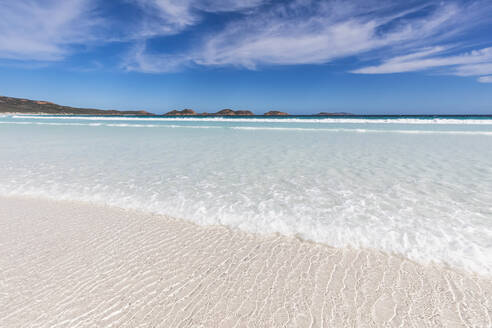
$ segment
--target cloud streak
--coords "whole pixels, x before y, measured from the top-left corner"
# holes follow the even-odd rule
[[[405,72],[448,66],[482,64],[487,62],[489,48],[451,57],[437,58],[431,57],[450,48],[445,42],[485,22],[484,18],[491,12],[491,6],[479,6],[480,2],[474,2],[466,6],[453,2],[442,3],[413,1],[406,7],[399,6],[390,1],[341,2],[335,1],[296,0],[278,3],[263,11],[253,11],[252,14],[231,22],[220,31],[205,35],[199,45],[174,57],[169,54],[149,54],[143,49],[127,69],[148,72],[160,72],[175,71],[180,65],[219,66],[234,66],[249,69],[272,65],[325,64],[341,58],[354,56],[380,58],[392,53],[404,53],[384,60],[379,64],[360,68],[352,71],[353,73],[370,74]]]
[[[492,83],[492,75],[490,76],[483,76],[478,78],[478,81],[481,83]]]
[[[177,72],[183,69],[183,68],[192,64],[192,60],[186,54],[180,55],[172,54],[174,55],[152,54],[146,53],[146,46],[144,42],[141,42],[136,45],[127,56],[126,60],[121,65],[123,68],[129,71],[137,71],[147,73],[158,73],[167,72],[165,73]]]
[[[69,51],[70,45],[84,43],[94,38],[94,30],[101,21],[93,14],[93,4],[91,0],[68,0],[64,1],[44,0],[18,0],[14,1],[0,1],[0,58],[23,60],[53,61],[63,59]]]
[[[262,4],[265,0],[131,0],[143,10],[145,16],[139,29],[136,34],[141,37],[150,37],[176,34],[201,22],[203,12],[217,13],[235,12],[253,8]]]
[[[387,0],[356,0],[352,1],[328,0],[119,0],[131,7],[128,21],[116,14],[104,11],[108,3],[98,0],[19,0],[0,2],[0,58],[22,61],[61,61],[82,46],[93,44],[102,45],[118,42],[127,45],[129,50],[120,66],[129,71],[152,73],[176,72],[185,69],[200,67],[233,67],[253,70],[276,65],[310,65],[336,64],[339,59],[350,58],[358,64],[350,69],[351,74],[387,74],[422,71],[461,76],[475,76],[482,82],[487,80],[492,73],[492,46],[490,38],[477,47],[469,37],[480,27],[489,26],[492,13],[492,2],[481,0],[432,1],[414,0],[399,2]],[[183,38],[180,47],[166,46],[166,40],[173,35]],[[199,29],[209,16],[217,20],[203,30]],[[194,31],[192,43],[183,32],[190,30]]]
[[[17,0],[13,1],[0,1],[0,59],[8,59],[20,61],[61,61],[74,52],[74,47],[93,43],[98,45],[117,42],[137,42],[136,50],[146,39],[177,34],[201,22],[204,13],[217,13],[240,12],[257,7],[269,0],[121,0],[120,5],[129,4],[135,6],[131,21],[119,20],[113,13],[103,12],[106,4],[101,0]],[[161,63],[167,58],[171,61],[178,62],[177,58],[171,59],[169,55],[164,54],[159,58],[155,58],[157,63]],[[133,51],[134,55],[138,58],[140,51]],[[135,60],[143,64],[143,60]]]
[[[409,55],[396,57],[386,60],[382,64],[375,66],[369,66],[352,71],[353,73],[366,74],[383,74],[409,72],[425,70],[432,68],[456,66],[453,72],[457,75],[467,76],[470,75],[479,75],[487,72],[482,72],[484,66],[490,66],[492,62],[492,47],[478,50],[474,50],[463,54],[448,56],[435,56],[445,49],[441,47],[437,47],[432,49],[419,52]]]

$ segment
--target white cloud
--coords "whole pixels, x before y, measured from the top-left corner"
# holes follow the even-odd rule
[[[456,68],[453,73],[456,75],[461,76],[472,76],[485,75],[492,74],[492,59],[489,59],[489,61],[484,63],[472,64],[462,65]]]
[[[192,6],[198,9],[209,12],[226,12],[239,11],[256,7],[264,3],[269,2],[266,0],[196,0],[192,2]]]
[[[129,71],[137,71],[147,73],[175,72],[190,64],[191,62],[190,58],[186,55],[174,55],[150,54],[146,52],[146,46],[143,42],[136,45],[131,52],[122,65],[122,67]]]
[[[135,34],[139,37],[149,37],[159,35],[166,35],[178,33],[189,26],[196,24],[199,19],[191,10],[190,6],[191,2],[190,0],[134,0],[141,8],[145,14],[145,16],[139,29]]]
[[[352,20],[325,24],[317,18],[304,21],[290,20],[269,21],[264,24],[259,24],[255,26],[248,26],[251,22],[229,27],[226,31],[218,34],[207,40],[202,48],[197,51],[196,62],[202,65],[236,65],[254,69],[258,64],[278,64],[282,65],[297,64],[316,64],[325,63],[335,58],[355,54],[375,47],[379,41],[372,38],[376,23],[371,21],[363,22]]]
[[[384,53],[404,53],[375,66],[359,69],[357,73],[403,70],[407,71],[440,65],[437,60],[417,59],[412,57],[425,57],[429,55],[428,51],[439,52],[446,48],[435,46],[440,42],[460,34],[479,23],[490,7],[477,9],[476,6],[463,7],[451,2],[443,3],[432,2],[424,5],[419,2],[412,6],[402,7],[391,1],[354,1],[350,2],[338,1],[295,0],[282,2],[229,23],[223,30],[204,36],[201,43],[183,54],[179,54],[179,62],[207,66],[237,66],[253,69],[263,65],[323,64],[331,62],[339,58],[377,52]],[[162,65],[162,61],[154,61],[159,55],[153,53],[146,63],[156,62],[152,71],[167,71],[168,65]],[[408,54],[412,49],[428,47],[423,53]],[[176,62],[169,54],[161,54],[164,61]],[[141,60],[147,56],[144,51],[139,54]],[[130,69],[140,70],[137,64]]]
[[[63,59],[72,52],[73,46],[82,45],[90,41],[101,43],[120,41],[141,41],[151,37],[174,34],[178,33],[189,27],[199,23],[203,12],[217,12],[240,11],[256,7],[266,0],[123,0],[138,5],[144,15],[136,27],[134,22],[128,22],[112,20],[101,10],[104,0],[13,0],[11,1],[0,1],[0,58],[17,60],[56,61]],[[161,58],[155,58],[154,63],[158,66],[167,59],[176,62],[180,60],[163,54]],[[132,52],[138,57],[139,51]],[[146,63],[141,59],[139,63]]]
[[[445,42],[453,41],[453,37],[466,35],[466,32],[482,25],[486,26],[490,24],[490,16],[492,12],[492,3],[483,1],[471,1],[460,6],[454,5],[454,10],[448,11],[456,14],[448,16],[451,18],[448,23],[441,25],[440,34],[429,38],[424,38],[420,44],[423,45],[433,45],[427,49],[415,50],[409,54],[392,56],[383,56],[383,59],[376,65],[363,67],[352,71],[352,73],[365,74],[387,74],[420,71],[426,71],[439,69],[438,73],[462,76],[476,76],[488,74],[492,74],[492,47],[487,47],[470,51],[459,50],[468,44],[457,44],[441,46],[437,46],[434,44],[447,44]],[[432,24],[428,26],[432,28]]]
[[[71,44],[83,43],[94,37],[92,29],[100,23],[99,19],[93,16],[91,0],[68,0],[64,1],[46,0],[17,0],[0,2],[0,58],[27,60],[36,60],[49,61],[62,59],[68,52]]]
[[[191,26],[195,25],[201,21],[202,12],[225,12],[240,11],[258,6],[264,2],[264,0],[132,0],[144,11],[145,17],[136,35],[140,37],[150,37],[162,35],[169,35],[178,33]]]
[[[15,0],[10,1],[0,1],[0,58],[24,61],[34,60],[39,61],[59,61],[72,54],[75,46],[85,45],[90,42],[100,44],[111,42],[134,42],[143,43],[149,38],[179,33],[191,26],[198,24],[201,20],[204,12],[241,12],[256,7],[269,0],[120,0],[125,3],[135,5],[135,13],[130,21],[123,21],[115,14],[104,11],[106,3],[102,0]],[[152,59],[153,64],[167,71],[172,65],[164,65],[165,62],[186,63],[182,58],[187,56],[178,54],[175,59],[166,54],[155,56],[147,54],[143,58],[141,47],[131,53],[136,56],[133,62],[140,64],[143,71],[153,71],[144,59]]]
[[[198,51],[197,63],[204,65],[237,65],[252,68],[259,64],[283,65],[300,64],[316,64],[327,63],[336,59],[363,53],[389,46],[396,46],[402,42],[417,43],[424,38],[440,33],[456,14],[456,9],[454,5],[443,6],[438,12],[422,18],[403,23],[398,21],[401,17],[413,12],[411,9],[396,13],[387,14],[388,6],[382,7],[379,12],[374,8],[357,7],[337,2],[326,2],[314,7],[310,1],[303,1],[309,5],[305,9],[315,12],[312,16],[299,15],[299,5],[294,11],[282,6],[275,13],[257,17],[249,17],[240,23],[234,22],[224,31],[207,39],[203,48]],[[380,31],[385,28],[389,28],[385,33]],[[387,27],[393,23],[393,28]]]
[[[489,24],[492,11],[492,2],[484,0],[454,1],[442,2],[438,0],[397,2],[388,0],[288,0],[284,1],[264,0],[120,0],[134,6],[135,13],[130,15],[128,22],[116,13],[104,12],[104,0],[28,0],[0,1],[0,58],[45,61],[62,60],[74,51],[75,47],[89,43],[127,42],[134,45],[121,66],[128,70],[154,73],[178,71],[186,67],[203,66],[234,66],[250,69],[276,65],[321,64],[332,63],[339,58],[355,57],[362,63],[370,60],[377,63],[356,69],[351,73],[368,74],[383,74],[439,69],[440,73],[488,78],[492,73],[492,46],[468,52],[462,49],[471,48],[470,32],[485,24]],[[189,48],[181,51],[165,51],[145,46],[150,39],[177,34],[201,23],[208,12],[220,15],[232,12],[236,15],[226,15],[226,20],[204,32],[197,29],[193,33],[195,41]]]
[[[442,67],[457,66],[454,71],[456,75],[479,75],[483,69],[483,65],[488,66],[492,66],[492,48],[486,48],[452,56],[432,56],[444,50],[440,46],[429,50],[427,50],[409,55],[401,56],[392,58],[385,61],[379,65],[361,68],[353,71],[353,73],[366,74],[382,74],[408,72],[425,70],[433,68]]]
[[[478,82],[485,83],[492,83],[492,75],[490,76],[483,76],[478,78]]]

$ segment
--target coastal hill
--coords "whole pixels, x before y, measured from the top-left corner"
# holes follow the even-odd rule
[[[0,113],[14,113],[37,114],[70,114],[93,115],[141,115],[150,116],[155,114],[144,111],[130,111],[108,110],[94,109],[78,108],[59,105],[51,102],[9,97],[0,96]]]

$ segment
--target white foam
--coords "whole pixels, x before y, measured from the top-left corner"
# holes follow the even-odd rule
[[[223,126],[191,125],[159,124],[149,124],[101,123],[76,123],[40,122],[30,121],[26,122],[6,121],[0,121],[0,124],[29,125],[65,126],[80,126],[103,127],[137,128],[176,128],[199,129],[219,129],[223,128],[236,130],[255,131],[295,131],[318,132],[344,132],[367,133],[385,133],[408,134],[427,134],[450,135],[477,135],[492,136],[492,131],[476,131],[440,130],[418,130],[410,129],[406,130],[384,129],[372,129],[350,128],[312,128],[290,127],[264,127],[242,126]]]
[[[0,121],[0,124],[26,125],[35,125],[58,126],[80,126],[103,127],[119,127],[126,128],[124,127],[135,128],[189,128],[200,129],[221,128],[217,126],[202,126],[180,125],[158,124],[128,124],[120,123],[122,124],[88,123],[68,123],[64,122],[60,123],[56,122],[34,122],[30,121],[26,122],[6,121]]]
[[[306,128],[284,127],[230,127],[231,129],[240,130],[254,130],[277,131],[304,131],[317,132],[315,131],[324,132],[346,132],[369,133],[388,133],[411,134],[429,134],[470,135],[483,135],[492,136],[492,131],[455,131],[449,130],[445,131],[441,130],[405,130],[383,129],[379,130],[375,129],[359,129],[361,128],[346,129],[328,128],[330,129],[320,128]]]
[[[195,117],[130,117],[110,116],[106,117],[94,116],[44,116],[22,115],[15,115],[11,118],[18,119],[42,119],[77,120],[118,121],[180,121],[187,122],[191,121],[202,122],[240,122],[263,123],[321,123],[332,124],[336,123],[371,124],[441,124],[492,125],[492,119],[488,118],[480,119],[473,119],[433,118],[387,118],[381,119],[377,118],[323,118],[315,119],[311,118],[307,119],[297,118],[237,118],[215,117],[205,117],[201,118]]]

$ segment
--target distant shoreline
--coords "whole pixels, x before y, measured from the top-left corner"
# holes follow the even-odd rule
[[[48,101],[0,96],[0,114],[26,115],[93,115],[116,116],[122,115],[125,116],[212,116],[238,116],[242,117],[255,116],[264,116],[268,117],[277,116],[293,116],[288,113],[276,110],[271,110],[261,115],[257,115],[251,111],[245,110],[222,109],[214,113],[198,113],[192,109],[173,110],[164,114],[157,114],[141,110],[126,111],[116,110],[110,110],[83,108],[79,108],[59,105]],[[317,114],[313,114],[313,116],[338,116],[353,115],[352,113],[338,112],[329,113],[327,112],[321,112]]]
[[[422,118],[440,118],[473,117],[481,117],[488,118],[492,117],[492,114],[371,114],[367,115],[361,114],[331,115],[307,114],[292,114],[281,116],[272,116],[259,114],[249,115],[216,115],[212,114],[206,115],[174,115],[160,114],[146,115],[124,114],[89,114],[67,113],[21,112],[0,112],[0,115],[10,115],[27,116],[31,115],[42,116],[103,116],[126,117],[135,117],[172,118],[188,118],[192,119],[201,118],[236,118],[240,119],[251,118],[274,118],[296,118],[301,117],[309,118],[320,117],[343,118]]]
[[[198,113],[191,109],[175,110],[161,114],[156,114],[142,110],[126,111],[106,109],[93,109],[79,108],[59,105],[46,101],[42,101],[0,96],[0,114],[5,115],[52,115],[67,116],[71,115],[92,116],[117,116],[140,117],[166,117],[199,118],[203,117],[252,118],[269,118],[276,117],[280,118],[297,117],[338,117],[342,118],[346,117],[355,118],[359,117],[370,118],[389,117],[387,118],[416,117],[424,118],[441,117],[488,117],[492,116],[492,112],[489,114],[372,114],[368,115],[343,112],[324,112],[309,114],[302,114],[298,115],[280,111],[272,110],[262,114],[256,114],[248,110],[240,110],[224,109],[214,113]]]

